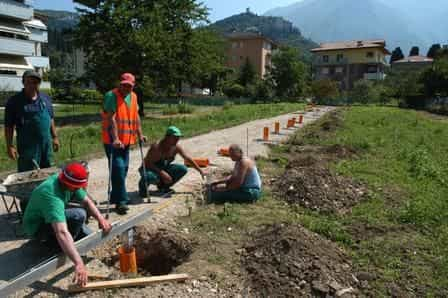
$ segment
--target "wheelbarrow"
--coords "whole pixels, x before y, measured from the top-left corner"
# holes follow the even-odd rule
[[[0,196],[5,206],[7,212],[10,213],[14,207],[17,212],[21,213],[26,205],[33,190],[40,184],[50,176],[58,172],[59,172],[59,168],[53,167],[51,168],[41,169],[30,171],[12,174],[6,177],[2,183],[0,189]],[[16,199],[18,199],[20,204],[20,211],[17,206]],[[8,202],[9,200],[6,198],[12,198],[12,201]]]

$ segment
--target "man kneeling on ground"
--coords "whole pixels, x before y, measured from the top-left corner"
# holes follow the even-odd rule
[[[210,200],[215,203],[234,202],[244,203],[247,202],[253,202],[260,198],[261,192],[261,179],[254,161],[248,158],[243,157],[243,152],[240,146],[234,144],[229,147],[229,153],[230,157],[235,163],[234,169],[231,176],[223,180],[214,182],[211,185],[211,191]]]
[[[60,248],[72,261],[75,266],[75,280],[77,284],[82,286],[86,284],[87,280],[87,272],[83,262],[73,242],[86,236],[90,232],[85,223],[87,217],[87,213],[93,216],[98,222],[101,229],[106,233],[111,230],[111,225],[100,213],[84,189],[87,187],[88,175],[88,171],[81,163],[73,162],[64,167],[61,173],[52,175],[36,188],[32,193],[24,214],[23,224],[25,233],[29,236],[37,239],[51,248]],[[83,208],[72,208],[66,209],[68,203],[72,198],[81,203]]]
[[[144,172],[142,166],[139,170],[141,177],[139,184],[139,193],[141,197],[147,197],[147,192],[146,187],[154,183],[162,193],[167,193],[173,191],[169,188],[177,183],[187,172],[188,170],[186,166],[180,164],[172,163],[178,153],[182,158],[191,164],[201,175],[204,179],[205,174],[196,163],[184,150],[178,143],[180,138],[182,135],[181,131],[175,126],[170,126],[167,130],[164,138],[150,147],[144,160],[144,165],[146,168],[146,177],[144,177]]]

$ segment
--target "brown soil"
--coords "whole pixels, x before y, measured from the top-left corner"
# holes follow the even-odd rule
[[[327,154],[303,154],[290,161],[286,168],[286,171],[278,181],[276,188],[279,193],[281,198],[292,204],[298,204],[311,210],[329,213],[344,213],[364,198],[365,190],[362,185],[353,181],[352,179],[340,176],[332,172],[329,168],[328,161],[334,159],[333,152]],[[346,155],[348,150],[342,148],[337,151],[336,155]],[[337,147],[329,147],[324,150],[330,152]]]
[[[190,240],[178,232],[171,231],[166,229],[159,229],[155,230],[144,227],[138,227],[134,238],[137,255],[137,265],[144,271],[151,273],[151,275],[162,275],[171,273],[173,269],[187,260],[192,252],[192,244]]]
[[[303,207],[316,211],[327,213],[345,213],[353,206],[363,199],[366,191],[362,185],[349,178],[343,177],[331,171],[330,164],[337,160],[356,157],[357,151],[353,148],[337,144],[328,146],[304,145],[303,141],[305,138],[308,142],[312,138],[323,138],[343,125],[343,121],[340,110],[328,114],[316,125],[306,128],[303,134],[292,138],[288,144],[288,161],[285,171],[274,187],[279,197],[291,204],[298,204]]]
[[[263,228],[253,233],[244,250],[242,261],[243,265],[246,270],[253,289],[262,297],[356,297],[359,292],[359,282],[353,273],[350,261],[343,251],[330,241],[324,239],[318,235],[309,231],[298,225],[275,225]]]
[[[136,256],[139,272],[145,275],[163,275],[171,273],[178,266],[187,260],[192,252],[192,241],[187,238],[179,232],[169,229],[159,229],[142,226],[137,226],[134,235],[134,244],[136,252]],[[117,250],[120,245],[121,240],[117,238],[109,243],[100,250],[96,250],[95,256],[108,266],[119,268],[119,258]]]

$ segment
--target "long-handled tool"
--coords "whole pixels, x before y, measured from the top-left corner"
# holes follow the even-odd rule
[[[139,145],[140,153],[142,161],[143,175],[144,175],[143,179],[147,196],[147,202],[149,203],[151,202],[149,188],[147,184],[147,175],[146,168],[143,151],[143,143],[140,139],[139,141]]]
[[[108,198],[106,215],[106,219],[109,219],[110,207],[111,198],[112,188],[112,169],[113,153],[113,149],[114,151],[113,147],[110,154],[109,165],[109,170],[108,189]]]

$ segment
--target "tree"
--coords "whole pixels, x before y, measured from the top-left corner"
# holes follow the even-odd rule
[[[419,47],[415,46],[411,48],[409,56],[419,56]]]
[[[299,49],[288,47],[281,47],[277,53],[276,52],[272,58],[272,62],[273,66],[271,71],[271,75],[275,85],[276,94],[281,97],[284,96],[294,98],[303,95],[306,86],[307,72],[304,63],[299,60],[300,54]]]
[[[340,94],[338,84],[338,82],[327,79],[322,79],[324,80],[317,80],[312,82],[311,88],[313,96],[318,100],[316,101],[327,100],[335,100]]]
[[[403,53],[400,47],[396,47],[392,53],[390,60],[390,64],[392,64],[394,62],[402,59],[405,58]]]
[[[238,83],[243,86],[246,87],[251,84],[255,83],[257,76],[255,69],[253,65],[250,61],[248,57],[246,57],[245,63],[241,66],[240,75],[239,73]]]
[[[440,52],[441,46],[440,44],[433,44],[428,51],[427,56],[427,57],[431,58],[435,58],[438,52],[439,50]]]
[[[131,72],[143,79],[149,77],[158,89],[176,91],[182,82],[191,80],[191,74],[198,74],[192,63],[195,59],[196,51],[193,27],[198,23],[206,21],[207,9],[193,0],[106,0],[97,1],[97,5],[91,9],[80,10],[81,16],[76,35],[77,44],[85,51],[88,61],[87,70],[89,77],[93,79],[100,90],[104,91],[114,86],[120,73],[125,72]]]
[[[228,67],[224,67],[226,43],[222,37],[217,33],[207,28],[199,27],[193,31],[191,43],[193,48],[193,53],[188,80],[190,84],[197,87],[210,89],[212,95],[214,95],[219,85],[219,81],[225,78],[230,71]]]
[[[432,68],[426,70],[422,75],[422,81],[424,86],[425,94],[430,97],[439,96],[448,96],[448,51],[440,51],[440,53],[435,60]]]

